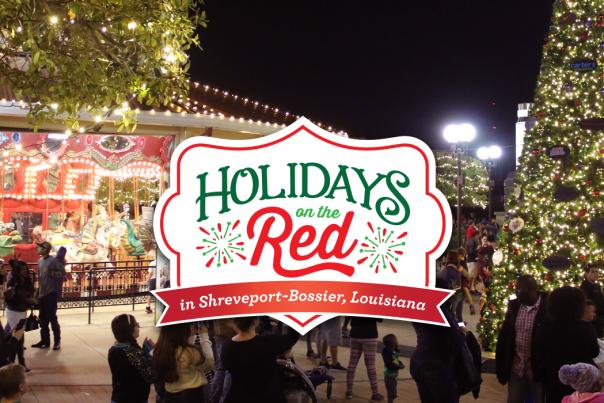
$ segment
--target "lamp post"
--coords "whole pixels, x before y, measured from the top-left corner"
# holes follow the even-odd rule
[[[491,175],[492,169],[495,164],[495,160],[501,157],[502,151],[500,147],[496,145],[492,145],[489,147],[480,147],[477,151],[477,157],[485,162],[487,169],[489,181],[488,186],[488,220],[491,220],[492,216],[492,190],[494,186],[494,180],[491,179]]]
[[[461,202],[463,179],[461,164],[462,155],[467,151],[467,145],[476,137],[476,130],[471,124],[465,123],[460,125],[452,124],[445,127],[443,134],[446,141],[451,144],[452,149],[457,159],[457,173],[456,177],[457,195],[457,248],[460,248],[462,244],[461,237]]]

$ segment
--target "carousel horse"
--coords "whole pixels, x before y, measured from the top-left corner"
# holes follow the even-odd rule
[[[138,236],[134,226],[129,220],[121,219],[122,224],[126,226],[127,230],[122,236],[122,240],[121,245],[123,249],[124,249],[128,256],[135,256],[137,257],[144,256],[146,253],[142,240]]]
[[[0,257],[13,256],[15,249],[15,244],[22,240],[22,238],[18,231],[15,230],[15,223],[0,223]]]
[[[83,263],[90,262],[107,261],[109,257],[109,243],[107,234],[108,216],[104,208],[98,208],[94,210],[94,215],[81,230],[81,232],[75,233],[75,231],[79,231],[79,224],[73,221],[80,218],[78,213],[68,215],[66,227],[60,226],[55,230],[43,232],[39,226],[34,229],[34,239],[38,242],[43,239],[51,243],[55,251],[62,246],[67,249],[66,260],[70,263]]]

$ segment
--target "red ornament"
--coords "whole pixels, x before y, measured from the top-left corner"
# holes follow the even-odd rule
[[[541,245],[543,242],[540,238],[536,238],[536,239],[535,241],[537,245]]]
[[[540,111],[535,113],[535,117],[539,120],[540,119],[544,116],[544,113]]]
[[[586,209],[580,209],[577,213],[578,216],[580,217],[584,217],[586,215],[587,211]]]
[[[585,183],[586,185],[590,185],[592,184],[592,180],[591,179],[587,179],[586,181],[585,179]]]
[[[561,179],[561,175],[559,174],[555,174],[553,178],[555,182],[556,181],[560,181]]]
[[[581,255],[578,256],[578,257],[580,261],[584,261],[586,260],[586,256],[581,254]]]
[[[575,100],[574,104],[575,104],[576,107],[578,107],[582,104],[580,100]]]
[[[601,155],[604,155],[604,149],[600,149],[599,152]]]
[[[579,41],[586,41],[588,38],[589,32],[587,31],[583,31],[578,34]]]
[[[541,152],[541,150],[537,149],[533,149],[532,152],[533,155],[539,155]]]
[[[519,255],[520,252],[518,248],[514,248],[513,251],[513,252],[515,255]]]
[[[596,191],[598,190],[594,191],[593,190],[592,195],[596,197],[600,196],[600,191]]]
[[[544,277],[545,280],[549,282],[551,282],[553,279],[553,274],[551,272],[547,272]]]

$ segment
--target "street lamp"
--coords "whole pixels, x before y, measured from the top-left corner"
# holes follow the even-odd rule
[[[494,180],[491,180],[491,171],[495,164],[495,160],[501,157],[502,151],[500,147],[496,145],[492,145],[489,147],[480,147],[477,151],[477,157],[485,162],[487,169],[489,181],[488,186],[489,186],[488,195],[488,220],[490,221],[492,217],[492,190],[494,186]]]
[[[445,127],[443,134],[446,141],[451,144],[452,149],[457,158],[457,173],[456,177],[457,195],[457,247],[460,248],[462,244],[461,239],[461,188],[463,184],[463,179],[461,167],[461,157],[466,152],[467,146],[476,136],[476,129],[471,124],[465,123],[463,124],[452,124]]]

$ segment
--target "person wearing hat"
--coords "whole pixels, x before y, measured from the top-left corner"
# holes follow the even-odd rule
[[[558,373],[560,381],[564,384],[573,388],[575,392],[569,395],[563,397],[561,403],[604,403],[604,393],[601,392],[601,382],[599,370],[593,365],[585,363],[575,363],[577,364],[565,365],[560,368]]]
[[[59,295],[59,286],[65,273],[64,263],[60,260],[50,256],[50,252],[52,248],[51,244],[47,242],[42,242],[37,244],[37,252],[41,257],[38,263],[38,275],[39,277],[37,295],[39,307],[39,313],[41,340],[37,343],[32,345],[33,348],[45,349],[50,347],[50,338],[49,323],[52,329],[54,338],[53,350],[59,350],[61,338],[60,331],[60,327],[57,316],[57,306]]]

